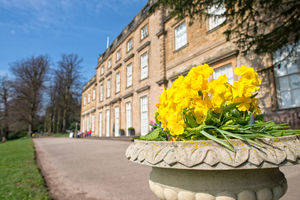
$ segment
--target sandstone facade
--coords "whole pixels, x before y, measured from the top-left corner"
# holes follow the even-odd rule
[[[259,97],[261,109],[268,113],[282,110],[282,106],[278,106],[278,92],[279,84],[272,71],[265,71],[273,62],[272,57],[265,55],[258,56],[254,55],[243,56],[232,41],[228,42],[222,33],[226,28],[226,24],[222,23],[212,28],[209,21],[196,21],[192,26],[188,26],[189,18],[178,21],[168,15],[168,10],[162,9],[150,15],[147,11],[149,7],[149,2],[128,25],[105,52],[98,58],[97,73],[83,88],[82,97],[81,122],[81,131],[92,130],[92,136],[106,137],[120,136],[119,129],[124,129],[125,135],[129,135],[128,128],[133,126],[136,135],[146,134],[149,130],[149,121],[154,119],[156,109],[155,105],[158,101],[160,94],[164,88],[169,88],[174,80],[181,75],[186,75],[191,68],[201,64],[206,63],[215,69],[215,78],[219,75],[226,73],[233,81],[240,78],[233,73],[234,68],[244,65],[254,67],[259,74],[262,81]],[[295,103],[287,109],[299,106],[300,91]],[[131,75],[132,84],[128,84]],[[130,73],[130,65],[132,70]]]

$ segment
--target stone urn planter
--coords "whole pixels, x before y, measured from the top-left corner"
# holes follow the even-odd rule
[[[210,140],[200,141],[180,141],[176,142],[135,140],[128,148],[126,152],[127,159],[136,163],[152,166],[152,170],[150,174],[149,184],[151,189],[160,199],[173,200],[275,200],[279,199],[287,192],[287,182],[284,175],[279,169],[279,167],[298,164],[300,157],[300,135],[294,135],[292,136],[285,136],[274,139],[261,138],[255,140],[261,143],[263,147],[255,146],[240,140],[231,140],[236,152],[233,152],[226,148]]]

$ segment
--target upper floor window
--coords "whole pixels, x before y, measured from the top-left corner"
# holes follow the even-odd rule
[[[102,66],[101,69],[101,75],[104,74],[104,66]]]
[[[218,7],[217,5],[214,5],[208,9],[208,13],[211,14],[215,15],[209,18],[209,30],[210,30],[220,25],[224,22],[226,18],[223,16],[220,15],[224,14],[225,10],[225,6]]]
[[[133,43],[132,38],[127,42],[127,51],[129,51],[133,48],[132,43]]]
[[[108,69],[111,68],[112,64],[112,60],[110,59],[109,58],[108,65]]]
[[[131,86],[132,84],[132,64],[130,63],[127,67],[127,87]]]
[[[290,56],[290,57],[280,63],[275,70],[275,78],[277,95],[278,105],[280,109],[284,108],[299,107],[300,105],[300,41],[296,47],[294,52]],[[280,50],[276,51],[274,55],[274,59],[275,63],[280,61],[284,59],[289,53],[292,49],[292,45],[288,45]]]
[[[86,105],[86,96],[84,96],[84,105]]]
[[[187,44],[186,28],[186,24],[184,23],[182,24],[175,29],[175,50],[176,50],[182,47]]]
[[[109,78],[107,81],[107,97],[110,97],[111,86],[111,82]]]
[[[220,67],[216,69],[214,69],[213,78],[216,79],[219,77],[224,75],[224,74],[228,77],[228,81],[226,81],[232,85],[234,81],[233,76],[233,72],[232,65],[230,64],[223,67]]]
[[[96,92],[95,88],[94,90],[93,88],[93,98],[91,99],[95,100]]]
[[[88,103],[90,103],[90,93],[88,93]]]
[[[103,101],[103,85],[100,85],[100,101]]]
[[[119,71],[116,75],[116,93],[119,92],[120,92],[120,73]]]
[[[118,62],[121,58],[121,49],[117,51],[117,60]]]
[[[147,25],[146,23],[146,25],[142,27],[141,32],[141,40],[142,40],[146,37],[148,36]]]
[[[141,79],[147,78],[148,74],[148,58],[147,53],[144,53],[141,57]]]

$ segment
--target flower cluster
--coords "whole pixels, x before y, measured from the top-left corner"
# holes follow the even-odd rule
[[[258,99],[252,94],[260,88],[256,86],[262,83],[261,82],[253,68],[243,66],[234,70],[236,75],[240,75],[242,77],[232,85],[228,83],[228,77],[224,75],[210,81],[208,81],[209,77],[213,74],[214,70],[206,64],[191,69],[187,76],[181,76],[176,80],[174,82],[170,89],[164,90],[156,106],[157,108],[157,120],[161,123],[161,127],[165,130],[168,130],[172,136],[177,136],[183,134],[186,127],[190,125],[186,123],[186,118],[191,117],[195,119],[196,126],[205,125],[205,120],[209,112],[222,114],[223,104],[229,105],[236,103],[239,112],[249,112],[255,115],[260,114],[260,110],[258,106]]]

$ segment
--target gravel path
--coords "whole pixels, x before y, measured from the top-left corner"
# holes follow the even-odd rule
[[[36,138],[34,142],[37,154],[37,161],[44,176],[51,195],[53,199],[64,200],[70,199],[75,200],[93,199],[110,200],[157,200],[157,198],[152,192],[149,187],[148,180],[151,167],[135,164],[129,161],[125,157],[125,149],[129,146],[130,142],[119,141],[80,139],[58,138]]]
[[[37,154],[37,162],[45,179],[51,195],[53,199],[64,200],[82,200],[86,199],[93,200],[156,200],[158,199],[151,191],[148,184],[148,180],[151,167],[132,163],[125,158],[125,151],[131,142],[104,140],[78,139],[60,138],[36,138],[34,142]],[[300,165],[285,167],[280,169],[285,175],[288,181],[288,193],[280,200],[296,200],[300,199]]]

